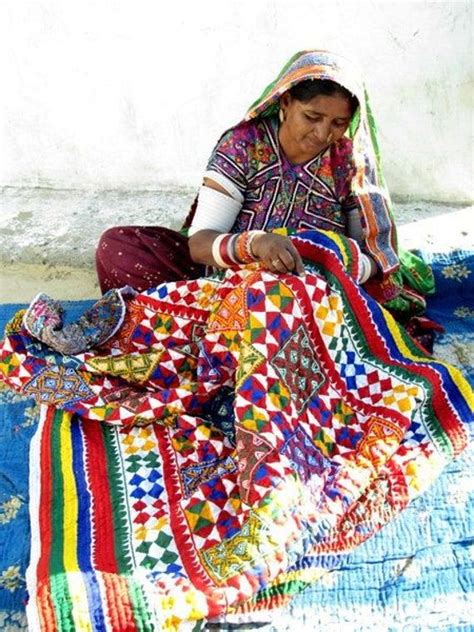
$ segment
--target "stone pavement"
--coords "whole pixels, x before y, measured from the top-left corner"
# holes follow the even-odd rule
[[[41,290],[59,299],[82,299],[100,296],[94,272],[94,251],[101,232],[109,226],[131,224],[162,225],[178,229],[194,197],[195,190],[180,188],[157,191],[120,191],[60,190],[37,188],[30,189],[7,187],[0,190],[0,302],[28,302]],[[472,207],[423,202],[394,203],[394,210],[399,229],[400,243],[406,248],[421,248],[434,251],[443,251],[458,248],[474,249],[474,231],[472,219]]]

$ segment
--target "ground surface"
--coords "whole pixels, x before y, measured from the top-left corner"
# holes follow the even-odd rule
[[[188,189],[177,189],[162,191],[94,191],[35,189],[20,189],[5,186],[0,192],[0,302],[28,302],[41,290],[58,299],[85,299],[99,296],[94,269],[94,249],[101,233],[107,227],[127,224],[160,225],[178,229],[196,193]],[[433,251],[445,251],[457,248],[474,249],[473,208],[423,202],[394,203],[394,210],[399,228],[400,243],[406,248],[420,248]]]

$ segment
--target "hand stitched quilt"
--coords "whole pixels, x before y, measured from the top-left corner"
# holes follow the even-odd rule
[[[0,370],[5,383],[42,403],[41,421],[31,449],[30,487],[33,549],[28,575],[30,625],[37,630],[91,629],[140,630],[176,629],[181,622],[281,605],[299,588],[330,570],[335,559],[375,533],[429,485],[466,443],[464,425],[472,416],[472,391],[458,370],[423,353],[386,312],[355,285],[356,253],[338,236],[311,231],[294,239],[309,266],[306,276],[274,275],[254,267],[226,271],[225,277],[167,284],[126,300],[125,320],[116,334],[100,347],[67,357],[29,336],[19,317],[11,324],[1,349]]]

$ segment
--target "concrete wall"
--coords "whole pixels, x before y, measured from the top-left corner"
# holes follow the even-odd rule
[[[355,58],[365,75],[379,124],[386,176],[393,195],[408,198],[460,202],[472,199],[472,160],[470,99],[472,2],[413,2],[282,0],[206,0],[170,3],[153,0],[1,0],[0,49],[2,88],[0,96],[1,144],[0,185],[104,189],[157,189],[172,185],[196,186],[215,140],[224,129],[239,120],[246,109],[292,53],[305,48],[327,48]]]

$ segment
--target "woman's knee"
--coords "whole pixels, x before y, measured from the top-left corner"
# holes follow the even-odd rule
[[[97,247],[97,252],[102,251],[115,246],[122,242],[126,240],[126,236],[131,227],[125,226],[118,226],[116,227],[111,227],[107,229],[101,234]]]

